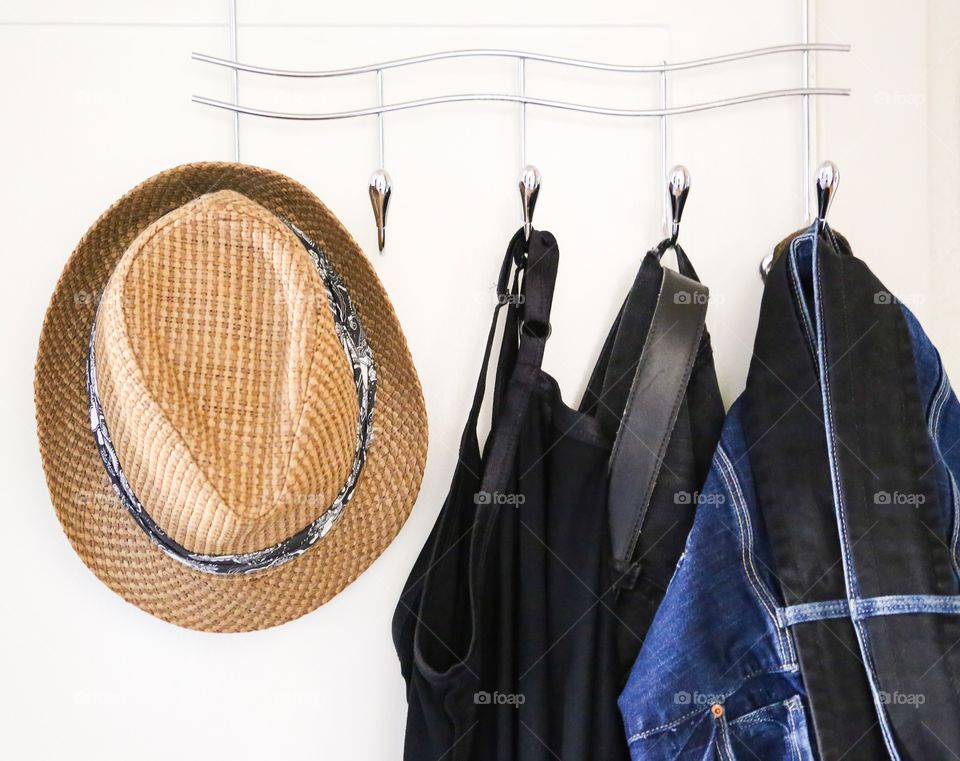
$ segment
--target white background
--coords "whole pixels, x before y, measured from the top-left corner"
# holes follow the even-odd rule
[[[493,300],[492,286],[503,249],[518,222],[518,119],[516,105],[462,104],[387,116],[386,165],[395,182],[386,257],[378,256],[365,182],[377,163],[374,119],[322,124],[241,120],[242,160],[280,170],[306,183],[338,214],[372,258],[398,310],[423,381],[431,424],[431,446],[421,497],[407,526],[380,560],[342,595],[309,616],[273,630],[245,635],[208,635],[177,629],[125,604],[91,575],[72,552],[50,507],[36,444],[32,396],[33,362],[45,306],[68,253],[99,213],[134,184],[164,168],[193,160],[232,159],[232,118],[189,102],[191,93],[230,98],[227,71],[189,61],[192,50],[227,56],[226,0],[34,2],[7,0],[0,7],[0,217],[4,251],[0,289],[4,344],[0,467],[5,518],[0,586],[0,757],[7,759],[399,759],[405,716],[404,690],[388,630],[401,585],[443,502]],[[816,104],[815,158],[836,160],[843,179],[830,219],[890,288],[918,311],[951,367],[960,367],[960,338],[955,336],[958,214],[958,10],[947,0],[908,3],[823,0],[816,6],[815,40],[853,43],[853,53],[815,55],[817,84],[853,87],[854,96]],[[293,0],[240,0],[240,60],[288,68],[331,68],[454,47],[518,47],[551,54],[633,63],[682,60],[800,40],[799,3],[760,0],[578,3],[489,1],[467,5],[433,0],[328,4]],[[535,222],[557,234],[563,256],[546,367],[558,377],[568,401],[576,402],[610,320],[646,250],[661,237],[657,122],[593,117],[529,109],[528,157],[545,175]],[[694,179],[680,238],[713,295],[708,318],[725,400],[731,403],[746,376],[761,290],[756,265],[775,243],[803,223],[799,101],[761,103],[670,120],[670,161],[687,164]],[[787,55],[672,75],[668,89],[675,105],[800,84],[800,57]],[[386,73],[387,102],[458,90],[515,92],[517,71],[509,61],[479,60]],[[623,107],[656,106],[656,78],[591,74],[529,64],[528,93]],[[376,92],[372,76],[321,83],[277,82],[244,75],[240,100],[268,108],[315,111],[371,105]]]

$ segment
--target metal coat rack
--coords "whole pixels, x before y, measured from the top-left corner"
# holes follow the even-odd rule
[[[676,242],[683,208],[690,184],[690,173],[680,164],[668,170],[667,120],[671,117],[779,98],[801,97],[802,139],[803,221],[812,222],[811,203],[813,98],[821,96],[848,96],[851,90],[844,88],[811,86],[812,53],[820,52],[850,52],[850,45],[810,42],[811,0],[801,1],[801,42],[742,51],[688,61],[638,65],[624,65],[542,54],[528,51],[499,49],[469,49],[438,52],[346,68],[308,71],[275,68],[239,62],[237,42],[237,0],[229,0],[230,59],[194,52],[193,60],[231,69],[233,85],[233,102],[193,95],[193,102],[232,112],[234,121],[234,156],[240,162],[240,114],[281,120],[326,121],[376,116],[378,123],[378,166],[369,179],[368,189],[377,228],[379,250],[384,250],[387,213],[393,184],[384,162],[384,114],[448,103],[481,102],[507,102],[519,104],[519,147],[521,170],[519,182],[524,230],[529,234],[542,179],[539,169],[526,163],[526,111],[528,106],[622,118],[659,118],[660,180],[666,191],[663,197],[662,217],[666,235]],[[659,79],[659,102],[655,108],[625,109],[540,98],[526,93],[526,65],[528,61],[606,72],[656,75]],[[466,93],[429,97],[389,104],[383,101],[384,72],[439,61],[466,58],[509,58],[517,62],[518,84],[516,93]],[[668,103],[667,78],[671,73],[781,54],[801,54],[801,87],[756,92],[699,103],[676,105]],[[239,81],[240,72],[262,76],[305,79],[329,79],[373,74],[376,81],[376,104],[360,109],[314,113],[274,111],[240,104]],[[835,164],[825,161],[817,171],[818,219],[822,225],[829,205],[823,199],[832,199],[840,178]],[[770,265],[769,256],[760,266],[764,276]]]

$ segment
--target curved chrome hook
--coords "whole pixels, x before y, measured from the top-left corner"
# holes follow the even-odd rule
[[[771,251],[763,257],[759,266],[759,273],[762,281],[765,281],[773,265],[774,259],[774,252]]]
[[[521,198],[523,226],[525,238],[528,242],[533,229],[532,221],[542,181],[541,173],[533,164],[527,164],[520,174],[518,185]]]
[[[667,191],[669,197],[671,212],[671,225],[669,247],[675,246],[678,238],[679,228],[691,181],[689,170],[684,165],[675,165],[670,172]]]
[[[822,231],[826,224],[826,218],[839,185],[840,177],[838,168],[834,162],[827,160],[822,163],[818,169],[816,177],[817,206],[818,210],[817,215],[818,229]]]
[[[385,235],[386,221],[390,198],[392,193],[392,181],[388,172],[383,169],[377,169],[372,174],[369,181],[368,190],[376,224],[379,250],[382,254],[385,246]]]
[[[840,176],[838,166],[833,162],[827,159],[819,167],[816,174],[817,214],[816,222],[818,231],[824,231],[826,224],[826,218],[839,185]],[[761,261],[759,269],[761,278],[765,281],[774,263],[774,253],[770,252]]]
[[[387,214],[392,191],[392,178],[384,168],[384,113],[377,113],[378,129],[378,169],[373,172],[368,183],[368,192],[374,214],[377,231],[378,249],[382,255],[385,247],[385,233]],[[380,69],[376,71],[377,99],[378,105],[383,106],[383,73]]]

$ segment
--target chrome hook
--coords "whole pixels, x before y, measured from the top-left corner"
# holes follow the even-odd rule
[[[830,160],[825,160],[819,167],[816,174],[817,213],[816,223],[818,231],[823,231],[826,225],[826,218],[839,185],[839,170],[836,164]],[[759,267],[761,278],[765,281],[774,263],[774,253],[770,252],[763,259]]]
[[[392,181],[389,173],[382,169],[378,169],[372,173],[369,182],[368,190],[377,228],[378,244],[379,252],[383,252],[385,244],[385,232],[387,211],[392,191]]]
[[[373,211],[377,229],[378,249],[382,254],[385,246],[385,231],[387,215],[392,189],[392,180],[389,174],[384,168],[384,139],[383,112],[377,114],[378,126],[379,168],[371,175],[368,185],[368,192]],[[383,72],[379,68],[376,72],[378,106],[383,106]]]
[[[670,247],[675,246],[678,238],[679,228],[691,181],[689,170],[684,165],[675,165],[670,172],[667,190],[669,198],[671,214]]]
[[[541,185],[542,177],[538,169],[533,164],[529,164],[524,167],[520,175],[518,184],[521,198],[523,226],[525,238],[528,242],[533,229],[532,221]]]
[[[772,267],[774,259],[774,252],[771,251],[763,257],[759,266],[759,271],[762,281],[765,281]]]
[[[826,218],[839,185],[840,178],[838,167],[831,161],[827,160],[822,163],[818,169],[816,177],[817,207],[817,216],[818,228],[821,232],[826,224]]]

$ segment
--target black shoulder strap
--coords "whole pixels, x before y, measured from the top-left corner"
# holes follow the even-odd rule
[[[491,494],[506,491],[514,470],[514,460],[523,422],[538,383],[546,341],[550,333],[549,319],[558,267],[559,254],[556,240],[549,232],[533,231],[528,245],[520,294],[523,298],[509,307],[521,311],[518,334],[519,339],[512,368],[497,368],[498,375],[506,371],[510,378],[500,386],[501,394],[483,456],[480,491]],[[470,542],[470,563],[471,593],[479,599],[486,577],[484,567],[497,513],[497,505],[478,506]],[[504,341],[518,340],[516,336],[504,334]]]
[[[497,303],[492,316],[479,371],[469,412],[463,428],[460,446],[461,459],[467,448],[477,448],[477,425],[485,394],[491,358],[494,346],[501,309],[508,307],[508,326],[504,329],[503,344],[511,341],[509,326],[521,300],[518,296],[518,280],[516,274],[511,287],[509,278],[515,264],[519,267],[526,255],[526,246],[522,228],[513,237],[509,243],[501,265],[496,286]],[[496,391],[500,390],[504,367],[513,363],[514,357],[510,356],[505,359],[503,346],[497,368]],[[511,342],[516,343],[515,337]]]
[[[545,346],[550,333],[550,313],[558,269],[559,254],[556,240],[549,232],[533,231],[523,272],[523,284],[519,294],[523,297],[519,305],[522,319],[519,324],[519,343],[513,358],[513,368],[498,368],[498,373],[509,372],[508,381],[501,388],[501,395],[484,457],[484,470],[481,489],[491,493],[501,490],[510,472],[520,430],[531,394],[538,382]],[[513,336],[504,334],[504,342],[514,340]]]
[[[629,568],[651,498],[696,358],[704,328],[709,290],[695,279],[664,268],[659,295],[625,405],[610,460],[608,508],[614,561],[619,569],[624,571]]]

